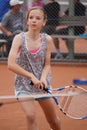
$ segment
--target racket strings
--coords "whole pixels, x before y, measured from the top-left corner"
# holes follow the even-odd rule
[[[80,96],[77,96],[79,97],[73,97],[72,101],[69,106],[68,109],[67,113],[73,116],[78,117],[82,117],[86,115],[87,115],[87,97],[83,96],[84,97]],[[74,107],[73,105],[74,103]]]
[[[62,107],[64,111],[68,111],[67,110],[72,99],[72,96],[68,96],[60,98],[60,102],[61,106]],[[68,89],[64,89],[61,94],[70,92],[71,90],[74,91],[74,88],[70,88],[70,86]]]
[[[64,113],[66,113],[70,116],[78,118],[87,116],[87,95],[81,95],[83,96],[79,95],[81,96],[75,96],[67,97],[66,99],[66,96],[64,100],[64,96],[61,102],[59,100],[60,104],[60,105]]]

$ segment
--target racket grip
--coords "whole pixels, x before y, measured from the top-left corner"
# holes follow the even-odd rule
[[[48,88],[43,87],[44,92],[45,91],[48,91]],[[32,81],[31,81],[30,85],[34,85]],[[41,85],[40,88],[41,89],[42,89]]]
[[[4,105],[3,104],[1,101],[0,106],[0,107]]]
[[[32,81],[31,80],[30,85],[34,85]]]

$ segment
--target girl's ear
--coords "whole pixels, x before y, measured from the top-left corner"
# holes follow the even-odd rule
[[[28,21],[26,22],[26,26],[29,26]]]
[[[29,24],[30,23],[26,22],[26,27],[28,31],[29,25]]]
[[[44,27],[46,23],[46,20],[44,20],[43,25]]]

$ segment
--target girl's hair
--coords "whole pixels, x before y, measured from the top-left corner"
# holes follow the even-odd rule
[[[33,7],[29,10],[27,14],[26,21],[28,20],[30,12],[33,10],[41,10],[42,11],[44,16],[44,20],[48,19],[47,18],[47,15],[43,7],[33,6],[35,7]]]
[[[76,2],[80,2],[80,0],[73,0]]]

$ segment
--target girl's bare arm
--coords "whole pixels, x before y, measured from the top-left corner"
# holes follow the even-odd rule
[[[51,46],[53,46],[53,41],[51,37],[49,35],[47,38],[47,48],[46,55],[45,64],[42,74],[41,79],[42,83],[43,81],[46,87],[47,86],[46,81],[47,76],[49,72],[50,71],[51,71],[50,59],[51,55]]]
[[[21,47],[22,41],[22,40],[19,34],[17,35],[16,35],[13,41],[11,49],[9,54],[8,61],[8,66],[9,70],[13,71],[15,73],[23,76],[28,78],[32,80],[34,78],[35,78],[33,74],[28,72],[28,71],[25,70],[20,66],[16,63],[16,59],[19,51]]]

